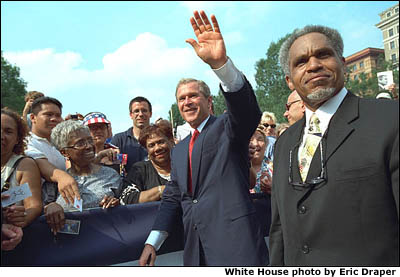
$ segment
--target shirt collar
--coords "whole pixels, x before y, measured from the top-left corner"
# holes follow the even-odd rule
[[[200,134],[208,121],[210,117],[210,115],[208,115],[208,117],[196,128],[199,132]],[[190,129],[190,132],[192,135],[195,129],[190,127],[191,131]]]
[[[323,133],[327,130],[330,121],[332,117],[336,112],[338,108],[347,94],[348,90],[344,87],[343,87],[338,94],[337,94],[327,101],[316,110],[315,113],[320,121],[320,127]],[[305,128],[308,129],[309,125],[309,121],[311,116],[314,112],[313,112],[306,107],[305,114],[306,120],[306,124]]]
[[[133,127],[130,127],[126,132],[125,130],[126,136],[135,138],[133,135]]]
[[[51,144],[46,138],[40,137],[35,134],[31,131],[30,133],[29,133],[32,138],[37,140],[44,141],[49,144]]]

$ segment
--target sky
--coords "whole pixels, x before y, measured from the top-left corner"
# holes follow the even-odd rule
[[[38,90],[61,101],[63,105],[63,115],[96,111],[103,112],[111,122],[114,133],[122,132],[133,125],[129,115],[129,101],[137,96],[145,96],[153,105],[152,123],[160,117],[167,119],[170,107],[175,101],[175,87],[181,78],[194,78],[206,81],[215,96],[218,92],[219,81],[209,66],[199,59],[192,48],[185,40],[195,36],[189,20],[195,10],[204,10],[208,15],[215,14],[227,47],[227,53],[238,69],[243,72],[255,89],[257,84],[254,79],[256,62],[265,57],[269,45],[297,28],[310,24],[321,24],[337,29],[343,37],[345,57],[368,47],[383,48],[383,33],[375,26],[380,20],[379,13],[395,5],[397,1],[223,1],[168,2],[146,1],[87,1],[1,1],[1,48],[3,55],[10,63],[19,67],[21,78],[27,82],[27,90]]]

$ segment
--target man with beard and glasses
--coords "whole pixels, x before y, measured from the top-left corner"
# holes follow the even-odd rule
[[[291,90],[296,90],[305,104],[305,116],[290,127],[277,141],[275,146],[274,173],[272,188],[272,222],[270,232],[270,245],[271,265],[324,266],[399,266],[399,120],[399,105],[397,101],[385,101],[359,98],[344,87],[345,73],[342,38],[336,30],[322,26],[307,26],[295,31],[282,45],[280,51],[280,63],[286,76],[287,84]]]

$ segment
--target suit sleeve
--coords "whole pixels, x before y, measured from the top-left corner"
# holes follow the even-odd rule
[[[169,233],[169,234],[173,233],[182,215],[182,210],[180,202],[181,192],[177,183],[176,178],[176,168],[173,161],[174,161],[173,155],[174,149],[172,150],[171,167],[171,181],[167,183],[162,196],[161,205],[154,224],[152,230],[156,230],[165,231]]]
[[[275,266],[284,266],[284,249],[283,234],[282,229],[279,212],[279,208],[277,202],[278,196],[277,187],[280,185],[276,183],[276,179],[273,178],[273,181],[271,195],[271,224],[269,238],[270,261],[270,265]],[[276,157],[279,157],[279,139],[275,145],[277,148]],[[279,167],[279,160],[277,160],[273,167],[276,169],[283,167]],[[277,174],[277,171],[274,171],[274,175]]]
[[[248,142],[251,137],[256,129],[260,121],[261,115],[262,115],[260,110],[253,90],[249,82],[245,79],[244,85],[239,91],[235,92],[224,92],[221,86],[220,88],[226,100],[228,120],[226,123],[227,125],[228,135],[231,139],[235,139],[241,142]]]
[[[269,237],[270,259],[270,266],[284,266],[284,252],[283,237],[282,230],[276,198],[274,188],[273,190],[274,185],[272,186],[271,209],[271,224]]]

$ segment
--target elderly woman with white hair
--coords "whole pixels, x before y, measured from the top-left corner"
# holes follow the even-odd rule
[[[119,199],[115,198],[112,188],[117,189],[121,182],[121,177],[115,170],[95,163],[95,149],[94,142],[88,127],[83,125],[81,121],[69,120],[59,123],[52,131],[51,136],[51,140],[55,147],[70,161],[71,166],[67,171],[77,182],[82,201],[82,209],[98,207],[108,208],[119,205]],[[62,207],[64,211],[72,211],[76,210],[71,204],[67,204],[61,195],[56,199],[56,204]],[[59,231],[59,227],[63,224],[51,224],[48,219],[48,223],[53,227],[53,231]]]

